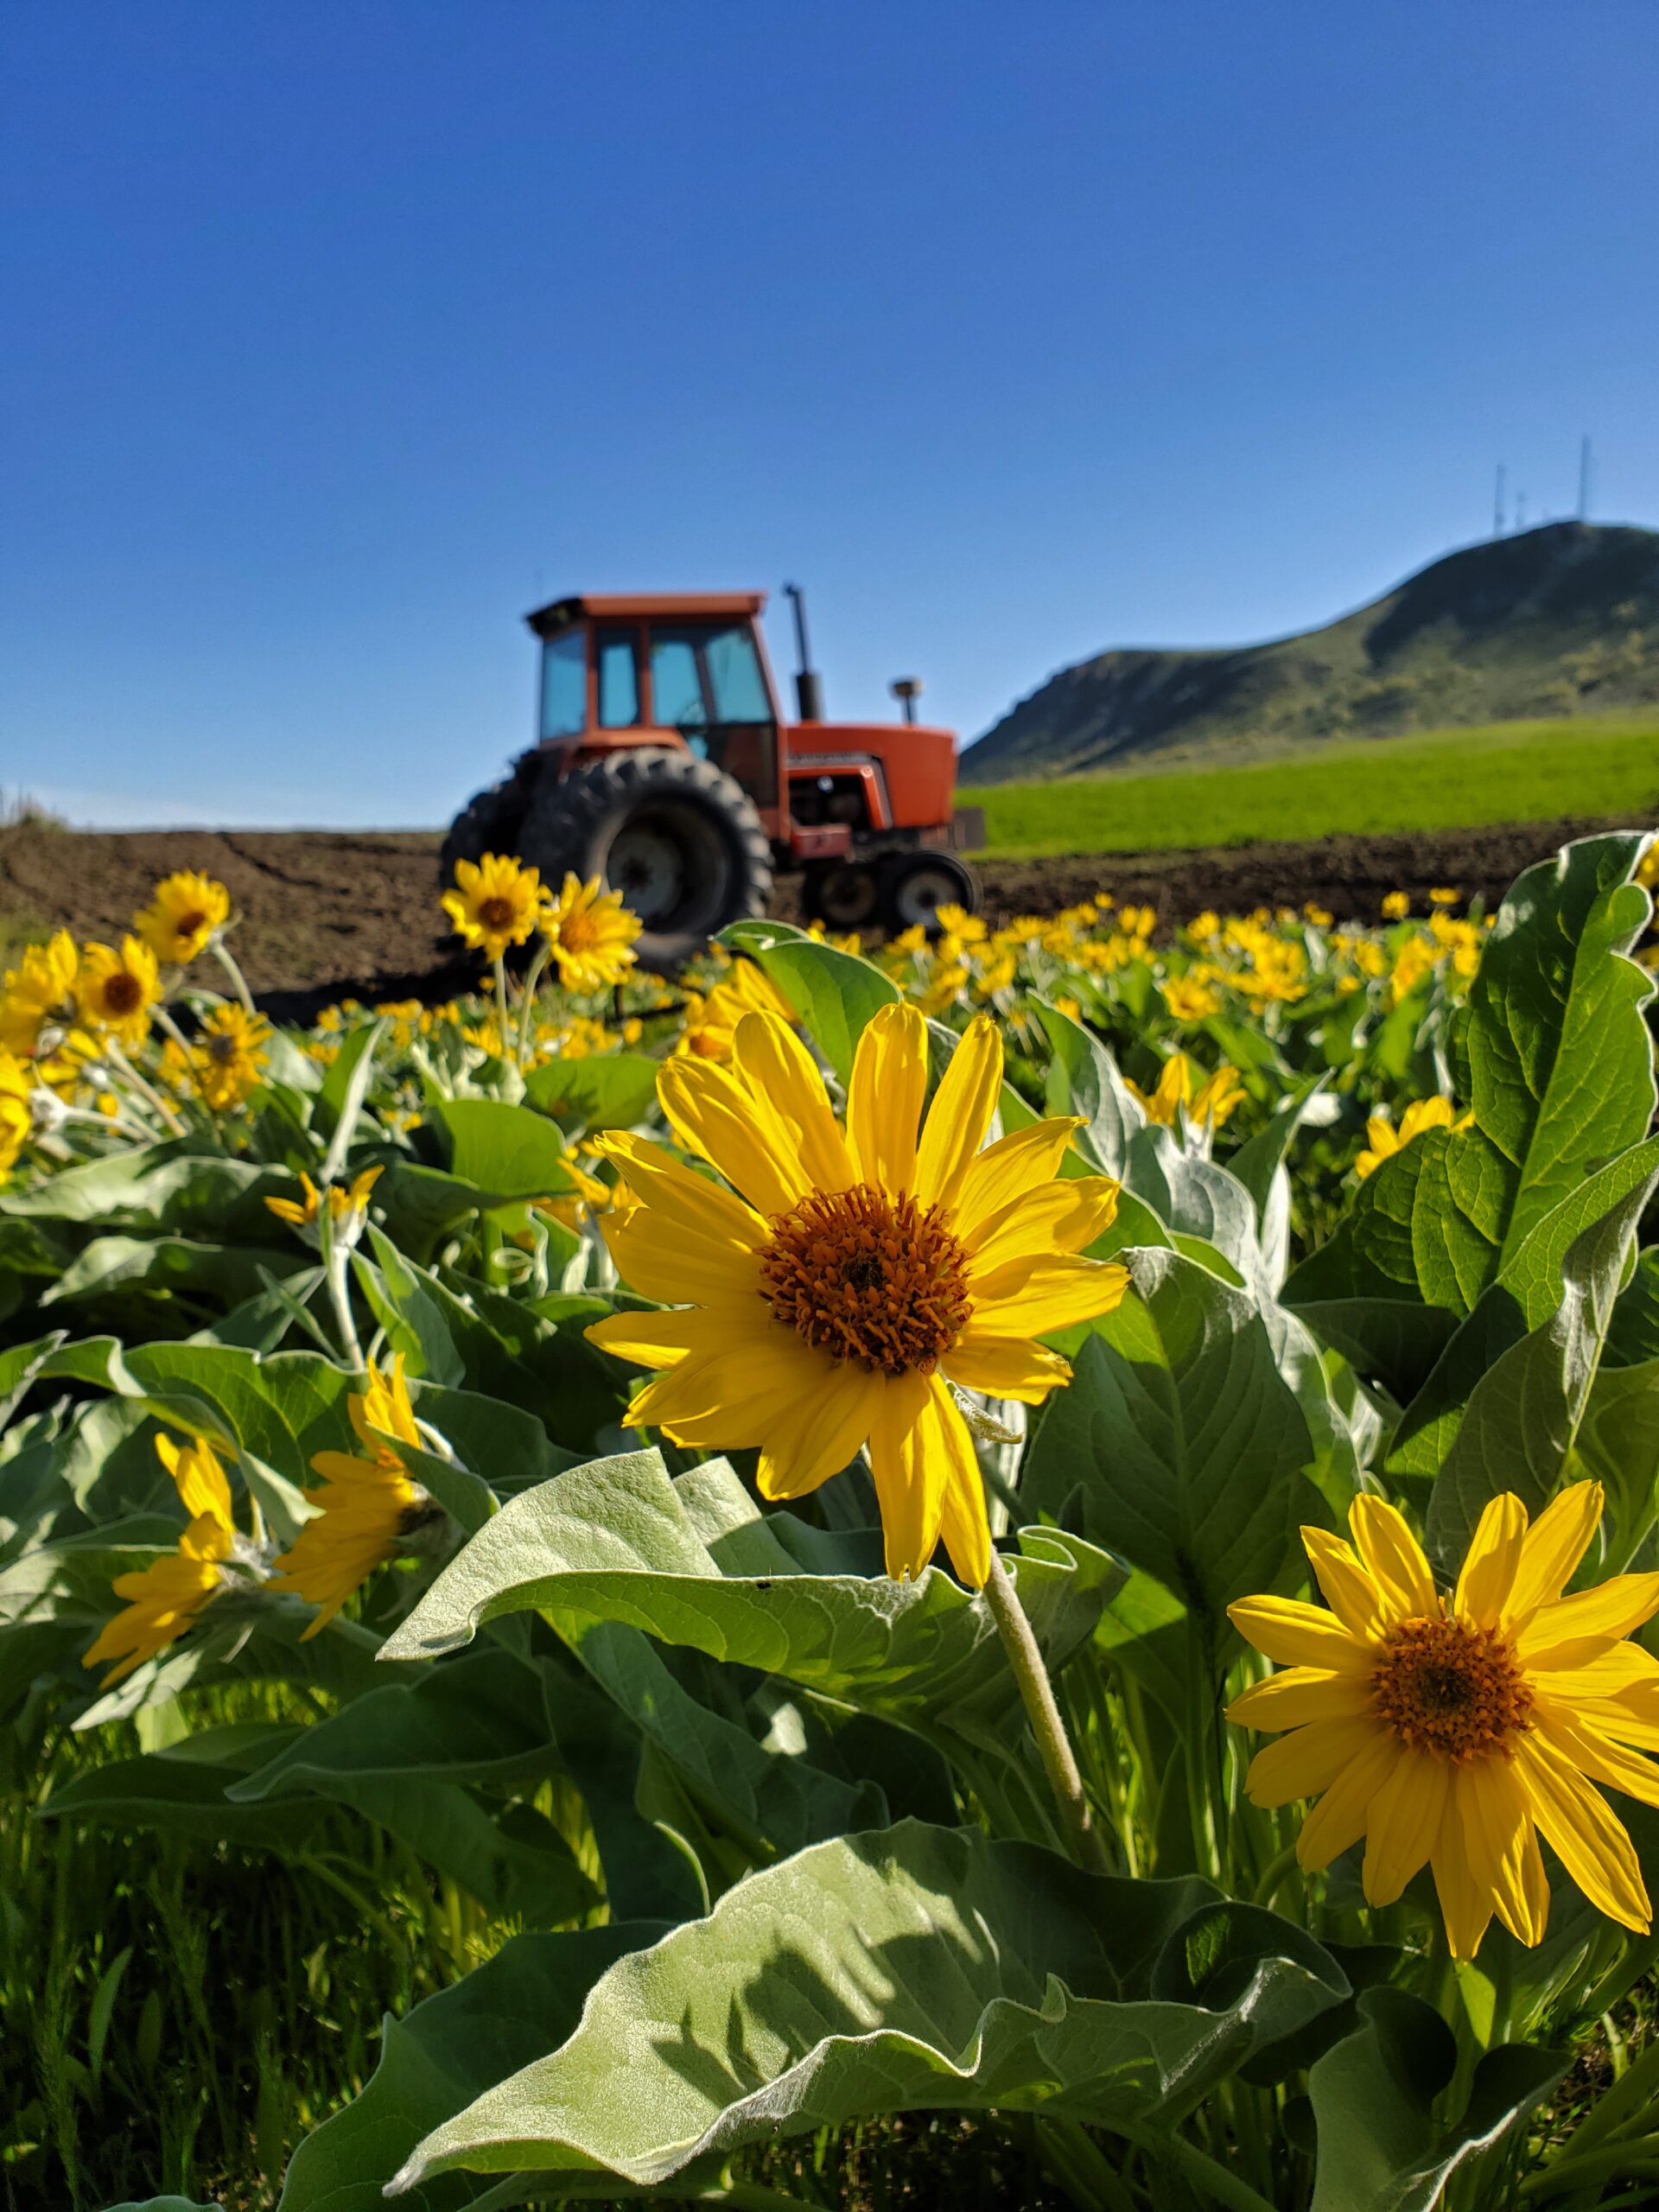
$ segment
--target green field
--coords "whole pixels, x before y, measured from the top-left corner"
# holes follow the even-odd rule
[[[1328,746],[1271,763],[1221,769],[1205,766],[988,786],[971,795],[986,808],[988,856],[1006,858],[1230,845],[1262,839],[1303,840],[1341,833],[1362,835],[1475,827],[1491,823],[1659,813],[1659,722],[1638,721],[1509,722],[1449,729],[1402,739]]]

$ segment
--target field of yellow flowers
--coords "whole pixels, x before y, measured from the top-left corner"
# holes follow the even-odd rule
[[[1493,914],[1444,889],[1365,926],[1315,906],[1195,917],[1171,938],[1110,896],[994,930],[962,911],[872,951],[775,922],[742,922],[683,977],[646,976],[616,898],[490,856],[442,899],[480,988],[447,1006],[342,1004],[297,1032],[255,1011],[225,888],[200,873],[168,876],[118,943],[30,945],[0,998],[0,2205],[298,2212],[690,2200],[767,2212],[887,2203],[1335,2212],[1638,2205],[1659,2182],[1659,2039],[1648,2039],[1659,1811],[1659,1217],[1648,838],[1593,836],[1529,868]]]

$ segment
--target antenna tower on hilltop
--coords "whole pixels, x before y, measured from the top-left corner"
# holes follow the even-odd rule
[[[1587,433],[1581,439],[1577,517],[1581,522],[1587,520],[1591,501],[1592,467],[1592,440]]]
[[[1494,537],[1501,537],[1505,531],[1505,500],[1506,467],[1503,463],[1497,467],[1493,528],[1492,534]]]

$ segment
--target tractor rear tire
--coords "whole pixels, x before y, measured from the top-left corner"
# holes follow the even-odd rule
[[[879,888],[882,924],[891,932],[897,935],[917,926],[923,927],[930,938],[940,935],[943,926],[937,915],[939,906],[955,904],[971,914],[979,911],[980,887],[970,869],[950,851],[923,849],[890,855],[882,870]]]
[[[449,826],[440,851],[440,873],[444,889],[452,885],[456,864],[462,860],[477,864],[487,854],[512,855],[517,848],[524,815],[524,799],[516,773],[475,795]]]
[[[734,920],[763,914],[774,880],[772,851],[757,810],[740,784],[709,761],[667,748],[639,747],[607,755],[561,779],[545,773],[532,792],[517,849],[556,893],[569,871],[585,880],[598,874],[645,924],[635,947],[643,965],[671,973],[704,948],[714,933]]]

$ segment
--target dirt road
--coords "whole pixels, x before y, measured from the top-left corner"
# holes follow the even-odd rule
[[[241,918],[234,943],[251,982],[284,1018],[299,1018],[335,993],[370,998],[447,995],[468,976],[450,957],[436,900],[436,836],[416,834],[200,831],[89,834],[27,823],[0,830],[0,938],[8,963],[22,938],[66,925],[85,938],[118,938],[161,876],[178,868],[200,868],[226,881]],[[1376,919],[1385,892],[1404,888],[1419,902],[1440,884],[1494,902],[1521,869],[1573,837],[1638,823],[1603,819],[1510,825],[1422,836],[1247,845],[1225,849],[986,862],[981,868],[988,919],[1052,911],[1109,887],[1120,899],[1151,904],[1168,925],[1208,906],[1224,913],[1314,899],[1342,918]],[[793,919],[797,882],[780,882],[774,912]]]

